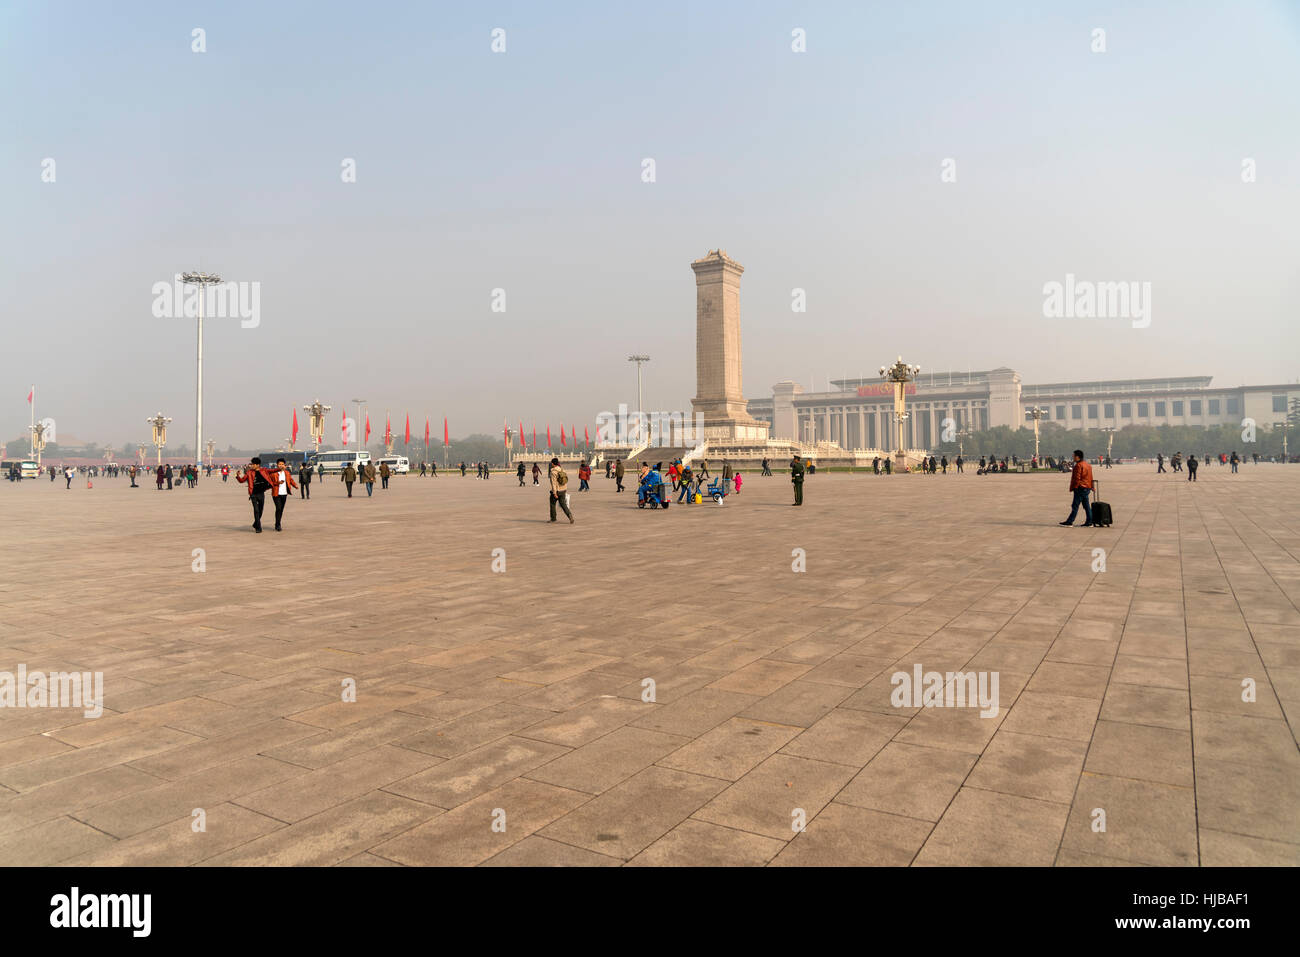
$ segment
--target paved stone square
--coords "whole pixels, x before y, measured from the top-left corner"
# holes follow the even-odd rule
[[[102,671],[104,716],[53,708],[0,709],[0,864],[702,865],[1228,865],[1300,863],[1300,467],[1202,468],[1198,484],[1139,465],[1096,471],[1118,522],[1112,529],[1059,528],[1069,502],[1067,475],[813,475],[802,510],[791,508],[789,478],[747,473],[743,493],[725,503],[643,512],[599,475],[589,493],[574,493],[576,525],[546,523],[546,493],[512,477],[397,477],[389,490],[347,499],[335,478],[287,504],[284,532],[255,535],[242,487],[206,478],[197,490],[128,489],[126,478],[0,486],[0,671]],[[998,673],[999,709],[894,706],[890,675],[923,671]],[[356,702],[342,700],[345,680],[355,680]]]

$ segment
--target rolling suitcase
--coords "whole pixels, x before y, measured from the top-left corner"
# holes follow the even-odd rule
[[[1109,504],[1098,500],[1093,502],[1091,506],[1093,524],[1096,526],[1109,527],[1112,525],[1112,512]],[[1094,494],[1099,496],[1099,483],[1094,480]]]

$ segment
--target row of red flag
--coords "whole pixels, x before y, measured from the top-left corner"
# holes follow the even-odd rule
[[[390,445],[394,442],[390,418],[386,412],[386,423],[384,436],[385,444]],[[296,407],[293,411],[291,443],[296,444],[299,428]],[[526,433],[521,419],[517,436],[522,449],[529,448]],[[407,412],[405,419],[404,444],[409,445],[411,440],[410,416]],[[371,435],[369,415],[367,409],[365,416],[363,442],[368,443]],[[512,446],[512,433],[507,424],[503,424],[503,440],[506,447]],[[342,444],[345,448],[349,442],[346,416],[344,416],[341,437]],[[429,447],[431,435],[429,419],[426,415],[424,444]],[[561,422],[559,432],[560,446],[568,447],[569,442]],[[448,418],[444,417],[444,446],[450,446]],[[552,447],[552,434],[549,422],[546,427],[546,448]],[[532,449],[538,449],[538,434],[535,424],[532,431]],[[574,448],[578,445],[576,426],[572,426],[570,434]],[[584,425],[584,444],[590,445],[589,427]]]

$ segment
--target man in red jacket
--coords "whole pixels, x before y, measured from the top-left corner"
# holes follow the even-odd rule
[[[1083,527],[1091,527],[1093,523],[1089,495],[1093,487],[1093,478],[1092,467],[1086,460],[1082,451],[1075,449],[1074,454],[1074,464],[1069,488],[1073,494],[1072,509],[1067,519],[1058,524],[1071,527],[1081,505],[1084,511],[1085,519]]]

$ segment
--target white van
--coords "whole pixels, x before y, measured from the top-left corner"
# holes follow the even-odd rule
[[[381,457],[378,461],[377,467],[386,463],[394,474],[408,474],[410,470],[409,458],[402,456],[393,455]]]
[[[318,453],[311,457],[310,463],[314,471],[323,465],[325,474],[341,474],[349,463],[358,469],[371,460],[369,451],[333,450]]]

